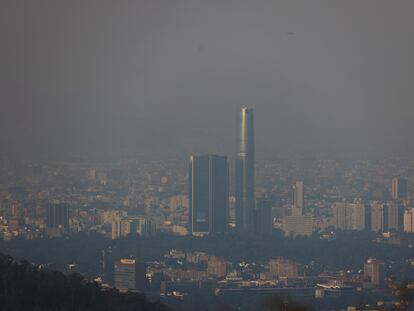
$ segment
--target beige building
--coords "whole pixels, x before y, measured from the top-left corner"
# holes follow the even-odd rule
[[[152,235],[155,231],[155,226],[150,220],[140,217],[136,218],[132,217],[128,217],[120,219],[115,219],[112,223],[112,239],[116,239],[121,237],[125,237],[131,234],[138,234],[142,236],[148,236]]]
[[[333,222],[335,229],[342,230],[365,230],[365,208],[364,204],[360,203],[346,203],[340,202],[332,204],[333,213],[334,217]]]
[[[298,276],[298,265],[294,261],[287,259],[282,258],[284,257],[279,257],[276,259],[271,259],[269,262],[269,271],[272,278],[297,278]]]
[[[301,235],[302,236],[310,236],[314,230],[314,221],[312,217],[313,216],[287,216],[283,218],[282,223],[282,230],[286,236],[291,236],[289,235],[297,236]]]
[[[175,210],[180,207],[188,209],[189,207],[189,199],[187,195],[178,195],[176,196],[170,197],[169,201],[169,205],[171,210]]]
[[[374,232],[381,232],[386,230],[388,223],[387,224],[387,219],[388,211],[387,206],[382,203],[376,202],[375,202],[371,204],[371,230]]]
[[[227,262],[224,260],[220,258],[215,256],[211,256],[208,261],[207,273],[211,276],[222,277],[226,276],[227,272]]]
[[[293,201],[292,212],[292,216],[302,216],[303,212],[304,204],[304,184],[302,181],[298,181],[294,183],[292,187],[293,191]]]
[[[414,208],[412,208],[410,209],[405,211],[404,214],[404,232],[413,233],[414,233]]]

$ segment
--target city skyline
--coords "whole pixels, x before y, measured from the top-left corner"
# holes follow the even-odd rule
[[[399,311],[411,310],[414,304],[414,143],[413,67],[414,35],[414,1],[391,0],[257,0],[217,1],[189,0],[112,1],[104,0],[43,0],[29,1],[1,0],[0,13],[0,311],[52,310],[95,311],[109,310],[208,311],[296,310]]]

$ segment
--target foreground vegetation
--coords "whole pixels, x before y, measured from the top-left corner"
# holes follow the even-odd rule
[[[60,272],[50,271],[40,266],[34,266],[23,260],[19,262],[8,256],[0,255],[0,309],[3,311],[29,311],[33,310],[52,311],[128,311],[136,310],[145,311],[160,311],[167,310],[166,306],[158,302],[148,302],[144,294],[132,293],[121,293],[114,289],[102,289],[99,284],[87,280],[79,274],[65,275]]]

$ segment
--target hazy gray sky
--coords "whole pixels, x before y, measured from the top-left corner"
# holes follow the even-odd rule
[[[72,150],[79,152],[89,151],[134,150],[147,153],[160,152],[171,153],[208,152],[231,153],[234,149],[236,116],[239,106],[255,107],[257,155],[292,151],[307,154],[344,151],[381,153],[385,151],[405,152],[414,150],[413,131],[414,1],[380,0],[224,1],[193,0],[101,1],[42,1],[1,0],[0,5],[0,136],[6,149],[20,152],[61,154]]]

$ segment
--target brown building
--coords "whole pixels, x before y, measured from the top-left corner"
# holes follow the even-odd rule
[[[368,283],[372,285],[376,286],[380,285],[381,281],[380,266],[380,261],[376,259],[371,258],[366,261],[368,262],[364,264],[364,282]]]
[[[226,261],[220,258],[215,256],[211,256],[208,262],[207,274],[211,276],[222,277],[226,276],[227,272],[227,265]]]

